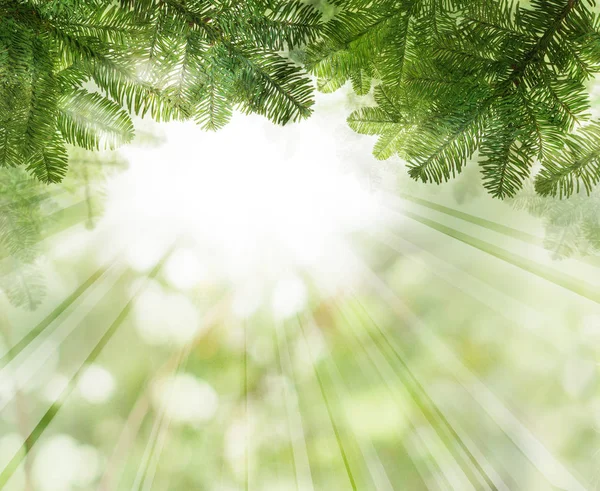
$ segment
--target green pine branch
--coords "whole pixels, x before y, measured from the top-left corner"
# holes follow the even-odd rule
[[[162,121],[192,119],[205,129],[216,130],[227,124],[235,110],[260,114],[280,125],[306,118],[312,113],[313,85],[305,70],[316,76],[318,90],[331,93],[349,82],[357,95],[367,95],[375,88],[375,107],[362,109],[351,114],[347,123],[358,132],[380,136],[373,152],[381,160],[397,155],[407,161],[409,174],[417,180],[440,183],[454,177],[477,155],[485,188],[498,199],[515,196],[539,159],[543,165],[536,187],[540,193],[568,196],[584,188],[588,193],[597,182],[595,154],[600,143],[592,136],[598,123],[590,123],[588,81],[600,72],[600,18],[593,0],[381,0],[318,0],[319,9],[298,0],[119,0],[0,0],[0,167],[23,166],[41,181],[61,181],[67,169],[65,144],[74,144],[87,149],[113,148],[133,139],[132,113]],[[291,50],[304,67],[286,57]]]
[[[551,196],[568,197],[579,192],[584,191],[589,194],[600,180],[600,122],[595,122],[586,126],[568,138],[563,149],[547,157],[543,163],[543,168],[536,178],[535,187],[537,192],[543,196]]]
[[[325,29],[325,38],[308,50],[308,67],[323,82],[317,87],[331,92],[350,79],[356,94],[365,94],[366,84],[360,80],[364,70],[370,70],[377,83],[376,108],[361,109],[350,116],[349,125],[358,132],[381,136],[374,149],[376,158],[385,159],[397,155],[407,161],[410,176],[420,181],[441,183],[457,175],[474,156],[478,155],[484,186],[490,194],[501,199],[514,196],[522,187],[537,160],[543,158],[545,171],[538,181],[538,191],[548,193],[546,182],[562,182],[564,196],[579,185],[587,189],[595,184],[593,155],[600,142],[588,138],[585,145],[572,134],[574,128],[588,120],[590,104],[586,82],[600,71],[597,43],[600,21],[592,0],[533,0],[526,5],[522,2],[475,0],[468,2],[448,2],[432,0],[372,3],[365,0],[341,0],[335,3],[341,12]],[[404,102],[390,111],[381,108],[381,92]],[[573,149],[575,140],[583,149]],[[566,146],[570,151],[559,153]]]
[[[32,175],[45,182],[58,182],[66,173],[65,143],[89,149],[112,148],[130,141],[134,133],[130,114],[149,115],[160,121],[194,119],[206,128],[217,129],[225,125],[234,110],[262,114],[279,125],[310,116],[313,102],[311,81],[301,68],[286,58],[281,52],[300,47],[317,39],[322,25],[320,12],[307,4],[294,0],[252,0],[242,3],[225,0],[123,0],[119,2],[104,0],[80,1],[0,0],[0,167],[25,166]]]

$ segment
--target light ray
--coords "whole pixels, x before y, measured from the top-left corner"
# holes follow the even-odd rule
[[[137,298],[151,279],[156,277],[170,254],[172,249],[158,262],[154,268],[147,276],[144,283],[139,288],[121,311],[118,316],[106,331],[87,357],[74,374],[66,386],[44,414],[22,445],[17,451],[4,469],[0,473],[0,489],[5,486],[21,463],[28,448],[32,448],[52,421],[72,391],[76,383],[86,367],[93,363],[108,343],[129,314]]]
[[[386,192],[386,198],[395,202],[399,201],[398,197],[403,199],[459,219],[482,227],[489,230],[506,236],[541,248],[545,248],[543,238],[530,234],[529,233],[476,216],[427,200],[406,194],[400,193],[397,197]],[[600,267],[600,257],[596,256],[588,256],[582,257],[572,258],[576,261],[582,262],[595,267]]]
[[[7,352],[0,356],[0,368],[4,367],[7,363],[18,355],[47,328],[71,308],[71,306],[83,296],[91,286],[95,283],[117,262],[114,260],[97,269],[84,281],[64,300],[35,326],[22,338],[11,347]]]
[[[87,210],[87,203],[84,199],[73,204],[71,204],[53,213],[47,218],[45,226],[41,235],[40,242],[46,240],[59,234],[82,223],[88,219]]]
[[[67,189],[63,187],[57,187],[49,191],[43,190],[41,192],[33,194],[26,198],[18,201],[21,204],[28,204],[35,200],[40,202],[60,196],[68,193]],[[13,205],[13,201],[14,200],[10,199],[0,201],[0,211],[8,208]]]
[[[118,485],[121,472],[117,469],[119,461],[125,460],[127,450],[134,442],[149,409],[150,403],[147,391],[146,389],[137,400],[129,414],[120,435],[114,450],[106,465],[104,473],[99,486],[99,491],[109,491],[113,489],[113,484]],[[121,465],[121,471],[123,466]]]
[[[440,438],[446,448],[453,454],[453,458],[458,462],[453,446],[448,444],[448,440],[440,433],[439,426],[436,422],[441,419],[443,427],[445,422],[440,418],[440,414],[434,412],[436,407],[425,390],[414,377],[407,364],[401,359],[402,365],[402,369],[395,372],[398,380],[409,396],[405,400],[410,400],[416,404],[431,427]],[[373,344],[373,346],[378,352],[378,358],[387,362],[392,369],[392,363],[386,350],[380,345],[372,334],[370,329],[366,328],[363,332],[367,332]],[[354,331],[354,324],[349,321],[342,308],[334,300],[334,304],[344,319],[346,324],[351,326]],[[487,480],[487,475],[475,461],[476,477],[480,474],[484,477],[484,484],[489,486],[489,480]],[[433,406],[434,410],[433,414],[428,406]],[[426,402],[421,401],[421,393],[424,397]],[[357,336],[358,346],[362,344]],[[473,465],[473,459],[466,462]],[[458,435],[453,435],[455,440]],[[406,373],[408,377],[402,375]],[[416,383],[416,387],[412,386]]]
[[[407,376],[407,388],[414,399],[418,401],[431,425],[436,431],[451,453],[459,455],[461,460],[469,467],[480,484],[492,489],[498,489],[497,485],[474,455],[471,448],[464,442],[464,432],[459,430],[451,423],[433,400],[423,385],[415,375],[399,350],[390,340],[381,327],[374,320],[360,301],[355,297],[356,302],[378,332],[381,338],[390,349],[400,363],[402,370]],[[450,442],[455,442],[458,448],[454,449]],[[381,353],[388,353],[385,349],[381,348]],[[506,485],[502,483],[499,486],[506,489]],[[495,475],[494,479],[498,480],[500,476]],[[479,451],[475,446],[475,451],[481,455]],[[371,336],[371,330],[367,329]],[[411,384],[415,388],[409,388]]]
[[[404,405],[407,401],[411,400],[404,384],[393,370],[379,349],[370,338],[366,345],[359,337],[352,323],[348,321],[347,325],[351,326],[352,335],[351,339],[356,341],[353,345],[365,354],[371,365],[388,389],[391,398],[398,397],[399,401]],[[441,470],[438,465],[438,471],[435,470],[428,459],[425,459],[425,465],[435,480],[438,489],[446,489],[450,484],[446,476],[446,470]],[[410,450],[407,446],[404,437],[400,441],[405,450],[407,455],[413,463],[423,482],[431,490],[433,483],[428,479],[427,475],[418,459],[415,459]],[[427,451],[424,447],[428,442],[417,432],[418,426],[412,413],[408,411],[408,418],[416,437],[415,444],[419,446],[417,450],[421,452]],[[358,356],[357,361],[365,373],[371,371],[368,364],[362,356]],[[428,445],[429,449],[429,455],[434,455],[438,454],[437,445]],[[393,386],[389,380],[397,379],[399,384]],[[436,458],[436,463],[444,460]]]
[[[330,403],[325,390],[321,376],[318,371],[313,353],[303,325],[302,319],[298,316],[297,321],[299,326],[307,348],[311,363],[326,409],[329,420],[335,436],[344,465],[350,486],[355,491],[357,491],[357,487],[355,477],[352,471],[346,451],[342,442],[340,431],[335,421]]]
[[[377,489],[393,491],[393,488],[389,479],[388,475],[371,443],[369,441],[369,448],[365,448],[365,444],[356,438],[355,439],[362,457],[366,464],[373,482]],[[327,365],[328,365],[331,379],[333,383],[334,390],[338,391],[338,399],[340,390],[347,394],[349,393],[349,389],[340,372],[331,350],[327,348],[328,352],[326,356]],[[310,313],[308,315],[311,324],[312,324],[319,330],[319,325]],[[351,421],[347,418],[347,422],[351,425]]]
[[[229,303],[229,295],[225,294],[204,316],[200,326],[192,340],[167,360],[148,381],[143,391],[137,399],[124,425],[114,450],[107,464],[99,489],[101,491],[110,491],[113,480],[113,472],[118,466],[119,462],[124,460],[127,452],[136,439],[144,419],[150,406],[150,390],[155,382],[167,374],[176,372],[183,356],[187,358],[189,354],[208,333],[213,326],[221,319]]]
[[[141,463],[138,467],[138,471],[134,482],[132,486],[132,490],[137,491],[143,486],[143,490],[147,491],[151,489],[153,484],[157,468],[159,464],[158,460],[162,451],[170,423],[170,417],[167,413],[168,400],[172,398],[174,387],[175,386],[171,385],[167,401],[163,400],[147,441]],[[176,364],[172,373],[175,374],[179,372],[186,360],[190,350],[189,347],[192,343],[187,343],[185,347],[179,351]]]
[[[523,242],[543,248],[543,239],[532,234],[479,217],[420,198],[415,197],[407,194],[400,193],[397,197],[388,193],[386,195],[387,199],[397,202],[400,198],[417,204],[473,224],[494,232],[519,240]]]
[[[159,459],[166,442],[170,426],[171,416],[165,412],[168,405],[168,401],[172,398],[175,387],[171,385],[169,394],[167,401],[163,401],[159,414],[152,429],[137,476],[132,489],[136,490],[143,486],[143,491],[151,491],[159,464]],[[175,374],[185,368],[191,351],[197,344],[202,337],[203,330],[198,330],[196,334],[188,341],[180,351],[177,361],[172,373]]]
[[[435,221],[405,210],[402,215],[430,228],[444,234],[465,244],[497,258],[520,269],[574,293],[595,303],[600,303],[600,291],[585,281],[560,272],[551,270],[519,255],[505,250],[495,245],[483,240],[476,238]]]
[[[86,205],[85,201],[81,201],[74,204],[68,205],[64,208],[56,211],[44,218],[44,225],[38,238],[31,245],[32,247],[50,239],[69,229],[73,228],[82,223],[87,219],[87,215],[83,216],[82,213]],[[0,261],[7,260],[10,256],[9,252],[5,251],[0,253]]]
[[[422,340],[423,345],[435,350],[437,356],[442,356],[452,364],[462,374],[468,377],[468,381],[461,381],[473,398],[492,418],[523,454],[542,474],[553,485],[560,488],[581,491],[586,489],[574,475],[549,452],[546,448],[514,415],[476,375],[471,372],[425,323],[421,322],[418,318],[369,267],[363,264],[366,279],[382,297],[396,315],[403,319]],[[468,389],[476,385],[478,390]]]
[[[45,337],[39,335],[5,366],[0,370],[0,374],[6,373],[10,377],[14,378],[16,387],[22,389],[27,385],[56,351],[57,347],[61,344],[83,324],[83,320],[90,314],[97,305],[109,298],[112,287],[127,277],[129,271],[125,270],[117,274],[113,278],[107,277],[103,283],[98,286],[97,290],[105,289],[100,299],[92,304],[76,310],[68,316],[69,322],[60,323],[52,332],[47,332]],[[0,413],[10,401],[6,401],[4,405],[0,404]],[[99,292],[95,291],[89,295],[94,295]],[[79,307],[86,306],[83,302]]]
[[[373,319],[356,295],[352,296],[367,316],[371,324],[376,328],[380,335],[401,365],[401,370],[397,372],[402,384],[410,395],[410,400],[415,401],[428,422],[440,437],[444,444],[456,458],[455,450],[458,450],[459,458],[474,470],[476,479],[484,478],[482,484],[492,489],[507,489],[501,478],[486,461],[482,466],[479,461],[485,460],[477,447],[471,441],[468,445],[462,440],[467,440],[467,436],[462,431],[460,436],[457,430],[447,419],[412,372],[396,347],[392,345],[382,329]],[[370,329],[367,328],[363,331],[367,332],[379,352],[379,356],[387,360],[392,368],[392,362],[389,358],[388,350],[381,346],[374,337]],[[375,275],[354,253],[350,251],[360,268]],[[349,326],[353,325],[348,319],[339,305],[334,302]],[[458,449],[454,449],[450,442],[458,443]],[[355,311],[354,313],[357,319],[362,318]],[[494,477],[490,480],[488,472]],[[403,372],[408,377],[402,377]],[[422,395],[424,400],[420,400]],[[439,426],[436,421],[440,422]]]
[[[281,324],[275,324],[274,329],[275,345],[282,375],[287,376],[293,383],[292,388],[293,392],[291,395],[287,383],[283,389],[291,443],[294,461],[294,467],[297,489],[299,491],[314,490],[313,482],[308,455],[307,446],[302,419],[298,405],[298,393],[296,389],[295,375],[293,371],[290,352],[285,333],[280,331],[284,328]]]
[[[449,262],[442,260],[436,256],[393,233],[383,231],[374,233],[372,237],[406,258],[444,280],[452,286],[513,323],[527,328],[543,326],[550,323],[550,318],[546,315],[537,311],[520,301],[502,292],[470,274],[460,269]],[[551,341],[539,335],[546,343]],[[562,349],[559,342],[556,347]]]

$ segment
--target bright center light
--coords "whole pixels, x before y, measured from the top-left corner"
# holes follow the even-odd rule
[[[175,237],[179,237],[186,251],[167,266],[167,272],[178,286],[191,287],[200,282],[223,278],[236,282],[258,276],[275,277],[305,268],[314,273],[340,269],[345,235],[369,225],[377,213],[377,200],[356,175],[349,171],[336,151],[334,129],[317,119],[285,127],[278,127],[257,116],[238,116],[223,130],[216,133],[204,132],[193,123],[172,123],[161,126],[166,135],[166,142],[155,148],[132,147],[125,150],[131,168],[111,184],[104,230],[125,246],[132,265],[141,270],[148,268]]]

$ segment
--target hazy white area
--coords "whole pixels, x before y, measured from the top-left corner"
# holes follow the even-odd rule
[[[239,290],[261,289],[261,282],[283,281],[282,290],[294,293],[295,301],[280,292],[273,300],[274,311],[285,313],[303,294],[296,278],[298,270],[346,282],[349,265],[345,256],[345,238],[349,233],[369,227],[381,217],[379,198],[356,165],[358,154],[349,159],[343,132],[351,133],[345,124],[344,92],[339,95],[320,96],[315,116],[307,121],[283,127],[276,126],[259,116],[236,115],[230,125],[218,133],[206,133],[192,122],[164,124],[153,126],[164,135],[165,142],[155,146],[131,146],[121,150],[129,162],[129,169],[110,182],[105,216],[99,226],[100,242],[107,245],[104,251],[108,256],[124,249],[124,256],[133,268],[141,272],[149,270],[176,239],[179,248],[165,267],[165,275],[174,286],[183,290],[218,280],[231,281]],[[368,140],[364,146],[364,161],[373,161]],[[243,312],[253,300],[247,297],[238,303]]]

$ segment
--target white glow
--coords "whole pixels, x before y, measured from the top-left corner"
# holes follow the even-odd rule
[[[183,290],[187,290],[199,284],[202,280],[202,267],[198,257],[191,249],[177,249],[169,258],[165,266],[165,275],[168,282],[174,287]]]
[[[59,434],[50,437],[41,444],[35,456],[32,470],[37,489],[44,491],[62,491],[77,488],[88,488],[97,477],[100,469],[100,460],[97,450],[90,446],[80,444],[68,435]]]
[[[100,404],[109,400],[115,389],[115,380],[111,373],[100,365],[89,365],[82,373],[77,384],[77,388],[80,395],[88,402],[94,404]]]
[[[262,303],[264,293],[260,285],[253,285],[247,284],[243,287],[237,288],[234,294],[232,302],[232,310],[235,315],[241,318],[248,318],[259,309]]]
[[[189,374],[180,374],[163,379],[154,387],[153,398],[155,406],[164,410],[169,419],[177,423],[198,424],[210,420],[216,413],[218,406],[218,396],[214,389],[207,383]]]
[[[163,126],[167,142],[158,148],[128,148],[124,150],[131,163],[131,168],[112,183],[103,231],[125,247],[128,260],[136,270],[147,270],[176,237],[182,239],[185,252],[169,261],[166,267],[166,279],[174,287],[185,290],[196,286],[199,282],[227,280],[242,288],[249,282],[254,289],[262,281],[272,285],[283,271],[303,269],[315,274],[324,274],[331,262],[340,258],[344,236],[370,224],[378,213],[376,201],[357,176],[346,171],[346,163],[336,154],[333,130],[314,123],[278,127],[257,116],[237,116],[229,126],[217,133],[202,132],[194,123],[170,123]],[[249,309],[241,307],[242,315]]]
[[[134,313],[136,320],[136,328],[143,339],[150,344],[156,344],[171,343],[177,346],[182,346],[199,334],[202,327],[200,320],[200,313],[194,304],[184,294],[167,291],[157,282],[151,282],[138,298],[134,307]]]
[[[286,319],[301,311],[305,306],[307,299],[307,293],[305,285],[299,278],[295,277],[286,278],[278,282],[275,286],[272,303],[273,314],[276,319]]]

